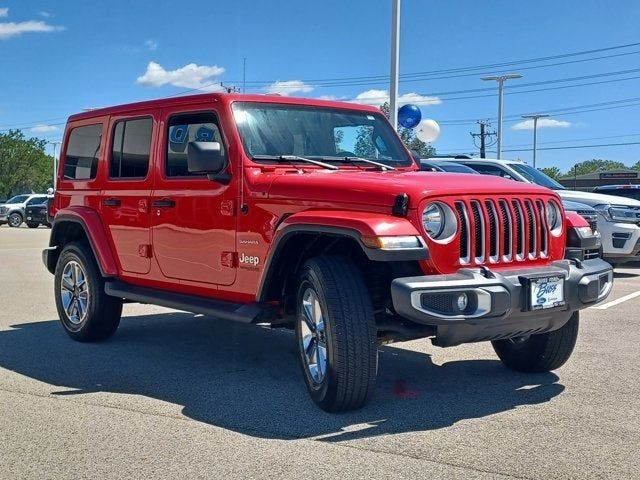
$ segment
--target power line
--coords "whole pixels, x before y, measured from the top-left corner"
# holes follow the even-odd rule
[[[492,68],[510,67],[522,64],[533,63],[558,59],[604,52],[632,47],[640,46],[640,42],[626,44],[596,49],[560,54],[550,56],[533,58],[497,63],[453,68],[401,74],[400,78],[410,78],[418,76],[426,76],[465,72],[473,70],[480,70]],[[306,83],[314,83],[333,82],[353,80],[373,80],[388,81],[389,75],[375,75],[373,76],[365,76],[306,79],[300,80]],[[249,84],[271,84],[278,80],[256,80],[251,82],[246,82]],[[610,58],[623,55],[633,54],[639,52],[630,52],[628,53],[599,57],[595,59]],[[588,61],[588,58],[583,61]]]

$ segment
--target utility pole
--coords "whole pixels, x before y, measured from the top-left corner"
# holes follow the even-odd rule
[[[243,57],[243,74],[242,93],[245,94],[246,88],[246,57]]]
[[[537,141],[537,127],[539,118],[546,118],[550,116],[547,114],[535,114],[531,115],[522,115],[522,118],[527,119],[533,119],[533,167],[536,168],[536,163]]]
[[[491,126],[488,121],[478,121],[480,128],[480,133],[476,133],[470,132],[471,136],[473,137],[474,143],[480,150],[480,158],[486,158],[486,146],[491,146],[496,142],[488,142],[486,137],[491,137],[496,135],[496,131],[487,131],[486,128]],[[479,137],[480,142],[479,147],[474,140]]]
[[[393,128],[397,130],[398,115],[397,106],[399,75],[398,71],[399,65],[400,16],[401,0],[392,0],[392,6],[391,41],[391,63],[390,86],[390,100],[389,104],[390,108],[390,121]]]
[[[498,122],[497,145],[497,159],[501,159],[502,147],[502,130],[503,108],[503,95],[504,83],[506,80],[522,78],[522,75],[518,74],[507,74],[499,76],[494,76],[482,77],[481,80],[486,81],[497,81],[498,85]]]
[[[57,166],[56,149],[57,145],[59,145],[62,143],[59,141],[55,141],[51,142],[48,142],[53,145],[53,188],[54,192],[56,190],[57,182]]]

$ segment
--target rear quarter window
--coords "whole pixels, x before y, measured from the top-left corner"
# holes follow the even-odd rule
[[[76,180],[83,180],[94,179],[96,175],[102,131],[102,124],[96,124],[72,128],[69,136],[63,168],[63,175],[65,179]]]

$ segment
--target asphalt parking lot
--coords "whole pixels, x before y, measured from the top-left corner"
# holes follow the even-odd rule
[[[587,310],[582,314],[581,331],[575,353],[567,365],[552,374],[526,375],[504,370],[488,343],[439,350],[423,340],[384,348],[380,356],[380,376],[376,395],[369,407],[354,413],[331,415],[318,410],[307,396],[298,365],[293,337],[289,332],[223,322],[152,306],[126,305],[120,329],[112,339],[100,344],[72,343],[58,323],[52,293],[53,278],[43,267],[39,253],[48,241],[49,229],[2,228],[0,236],[0,478],[20,478],[422,478],[463,479],[488,478],[546,479],[551,478],[640,478],[640,295],[640,265],[618,270],[610,300],[622,299],[621,303]]]

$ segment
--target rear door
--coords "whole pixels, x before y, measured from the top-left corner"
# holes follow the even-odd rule
[[[161,133],[160,158],[152,199],[152,236],[154,255],[164,278],[176,279],[205,285],[231,285],[235,281],[236,271],[235,237],[236,227],[235,197],[237,190],[238,175],[233,176],[228,184],[211,181],[204,175],[190,174],[187,167],[187,146],[190,141],[215,141],[221,144],[223,154],[228,155],[228,145],[219,122],[218,111],[210,107],[185,111],[183,106],[163,109],[162,116],[164,126]]]
[[[151,246],[150,233],[150,200],[152,185],[152,163],[149,156],[154,149],[154,132],[156,128],[158,112],[145,112],[144,114],[115,116],[110,119],[107,158],[102,167],[106,169],[104,188],[101,195],[101,211],[104,223],[107,228],[121,267],[124,272],[147,274],[150,269]]]

